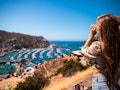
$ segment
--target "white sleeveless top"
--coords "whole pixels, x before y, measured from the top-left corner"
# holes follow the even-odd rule
[[[100,45],[100,42],[99,41],[95,41],[88,47],[83,47],[81,48],[81,52],[84,56],[89,58],[92,59],[92,65],[93,69],[94,69],[99,72],[103,72],[105,68],[105,61],[102,57]]]

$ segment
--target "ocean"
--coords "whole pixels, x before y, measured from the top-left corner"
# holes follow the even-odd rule
[[[82,45],[83,47],[84,41],[48,41],[50,42],[50,46],[47,48],[43,48],[29,49],[25,49],[25,48],[18,50],[16,50],[8,54],[3,57],[0,58],[0,60],[4,60],[8,61],[13,60],[19,61],[17,60],[23,60],[22,63],[23,64],[25,68],[30,66],[34,66],[40,64],[44,63],[42,62],[46,62],[48,61],[62,56],[69,55],[73,52],[71,51],[80,50],[81,48]],[[0,64],[0,74],[8,74],[11,67],[12,67],[13,71],[17,70],[16,69],[16,64],[14,63],[8,63],[6,64]],[[26,60],[28,61],[25,61]]]

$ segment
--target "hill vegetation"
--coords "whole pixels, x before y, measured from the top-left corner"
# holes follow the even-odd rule
[[[78,61],[71,58],[70,60],[65,62],[63,66],[64,67],[59,68],[57,71],[58,75],[60,73],[62,73],[63,76],[71,76],[75,74],[75,73],[84,69],[84,66]]]
[[[29,48],[43,48],[48,47],[49,43],[44,37],[40,36],[33,36],[17,33],[12,32],[14,33],[12,33],[0,30],[0,50],[3,51],[8,51],[14,49]]]
[[[16,88],[14,89],[17,90],[40,90],[45,86],[47,86],[50,82],[48,78],[44,77],[44,75],[39,72],[35,72],[33,76],[31,78],[30,76],[26,78],[27,79],[23,82],[19,82]]]

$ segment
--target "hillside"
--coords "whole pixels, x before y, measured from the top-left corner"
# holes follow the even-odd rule
[[[12,33],[0,30],[0,47],[1,51],[8,51],[14,49],[29,48],[43,48],[48,47],[49,43],[44,37],[40,36],[33,36],[17,33],[12,32],[14,33]]]
[[[46,87],[43,88],[43,90],[75,90],[74,88],[76,87],[74,86],[78,84],[81,85],[81,83],[86,87],[91,87],[91,84],[92,80],[91,82],[92,72],[92,68],[89,68],[86,70],[76,72],[74,75],[66,77],[64,77],[60,74],[56,75],[58,74],[55,74],[57,69],[63,66],[65,61],[67,60],[68,62],[72,57],[75,61],[77,58],[77,57],[73,55],[69,56],[66,56],[54,59],[55,60],[51,60],[47,62],[45,62],[42,64],[40,64],[36,70],[37,71],[38,71],[44,75],[47,76],[51,76],[50,80],[50,84]],[[23,76],[24,77],[18,79],[17,77],[12,77],[8,79],[4,80],[0,82],[0,87],[1,89],[6,86],[8,85],[12,85],[10,86],[14,87],[16,86],[18,82],[25,80],[25,78],[28,76],[27,75]],[[14,81],[12,84],[11,81]]]

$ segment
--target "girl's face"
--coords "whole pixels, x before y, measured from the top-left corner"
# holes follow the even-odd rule
[[[98,36],[99,41],[101,41],[100,35],[101,36],[100,32],[100,28],[101,28],[100,22],[97,21],[96,24],[96,32]]]
[[[100,27],[100,23],[98,21],[96,24],[96,32],[99,36]]]

